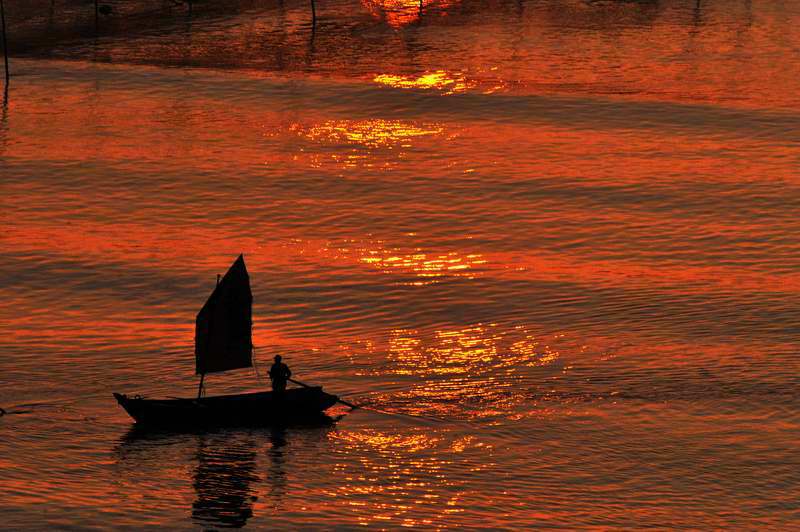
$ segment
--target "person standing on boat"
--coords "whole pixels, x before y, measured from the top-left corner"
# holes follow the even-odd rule
[[[269,375],[272,382],[272,389],[274,392],[281,393],[285,391],[288,379],[291,377],[291,372],[287,365],[281,362],[282,358],[279,354],[274,357],[274,362],[269,371]]]

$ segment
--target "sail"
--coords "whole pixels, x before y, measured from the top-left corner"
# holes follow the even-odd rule
[[[252,297],[248,275],[244,262],[243,255],[240,255],[218,284],[196,317],[195,349],[197,374],[219,372],[252,366]]]

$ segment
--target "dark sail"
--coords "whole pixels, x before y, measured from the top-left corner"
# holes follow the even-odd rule
[[[252,366],[252,297],[248,275],[244,262],[243,255],[240,255],[216,287],[196,317],[195,349],[197,374],[219,372]]]

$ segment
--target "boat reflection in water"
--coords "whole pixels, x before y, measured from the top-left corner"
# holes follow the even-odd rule
[[[206,526],[217,526],[237,528],[243,527],[253,515],[253,503],[259,498],[253,493],[252,485],[260,480],[257,470],[255,441],[250,436],[229,442],[227,438],[216,435],[198,435],[197,466],[194,472],[193,485],[197,497],[192,506],[192,519],[199,524]]]
[[[285,428],[275,428],[270,431],[269,437],[271,444],[266,453],[269,460],[266,474],[269,480],[269,493],[270,497],[269,504],[271,509],[278,510],[281,508],[281,503],[287,491],[287,477],[285,468],[286,462],[286,447],[288,443],[286,438],[287,434]]]
[[[146,430],[134,427],[124,435],[117,449],[117,475],[137,487],[137,491],[156,498],[159,502],[171,507],[179,501],[170,500],[177,488],[176,481],[180,486],[189,479],[195,494],[191,507],[191,520],[204,529],[245,527],[251,519],[258,518],[257,505],[261,505],[261,518],[280,510],[288,490],[287,462],[291,457],[288,451],[292,440],[302,448],[310,442],[319,442],[335,424],[335,419],[327,418],[311,425],[249,429],[235,429],[189,433]]]

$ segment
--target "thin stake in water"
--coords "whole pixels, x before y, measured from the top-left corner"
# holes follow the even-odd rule
[[[6,28],[4,6],[3,0],[0,0],[0,26],[2,26],[2,40],[4,56],[4,65],[5,79],[6,89],[8,84],[10,75],[9,69],[8,54],[8,50],[6,34]]]

